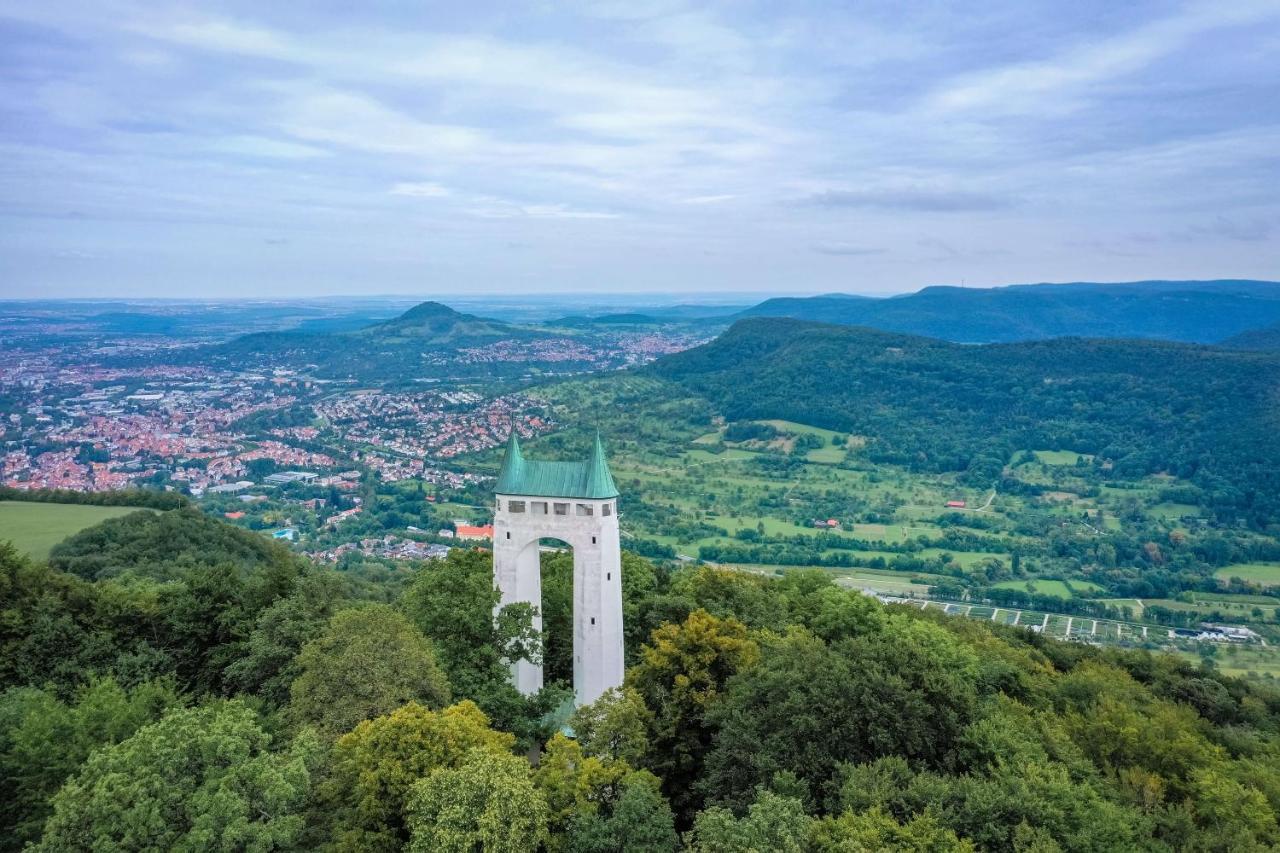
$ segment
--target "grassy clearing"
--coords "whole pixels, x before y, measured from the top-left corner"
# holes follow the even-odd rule
[[[724,564],[724,567],[759,574],[773,575],[790,570],[817,569],[830,573],[843,586],[869,590],[890,595],[925,595],[928,590],[928,582],[936,580],[938,576],[888,570],[862,569],[831,569],[824,567],[802,566],[783,567],[770,565]]]
[[[1199,517],[1200,509],[1194,505],[1168,502],[1162,502],[1150,506],[1147,511],[1150,515],[1170,521],[1175,521],[1185,516]]]
[[[1231,565],[1218,570],[1214,576],[1224,581],[1234,577],[1265,586],[1280,586],[1280,563],[1246,563]]]
[[[1211,654],[1207,657],[1220,672],[1233,676],[1268,680],[1280,678],[1280,648],[1272,646],[1214,646]],[[1177,655],[1197,664],[1207,659],[1196,652],[1187,650],[1179,650]]]
[[[1061,466],[1075,465],[1078,459],[1083,459],[1086,463],[1092,461],[1092,455],[1086,454],[1081,454],[1071,451],[1047,450],[1034,450],[1033,453],[1039,462],[1046,465]]]
[[[135,507],[111,507],[15,501],[0,501],[0,540],[11,540],[19,551],[39,560],[46,559],[52,547],[75,533],[108,519],[140,511]]]
[[[1008,580],[995,584],[995,588],[1027,590],[1028,586],[1033,594],[1057,596],[1064,599],[1073,597],[1073,591],[1065,581],[1053,579],[1034,579],[1030,580]]]
[[[1254,612],[1255,608],[1262,612],[1261,620],[1272,621],[1276,610],[1276,601],[1258,597],[1261,601],[1257,603],[1199,599],[1193,602],[1187,602],[1174,599],[1154,599],[1143,602],[1148,606],[1159,606],[1175,611],[1197,613],[1207,618],[1211,613],[1220,613],[1234,621],[1248,622],[1255,621],[1259,618]]]
[[[991,552],[965,552],[949,550],[938,548],[927,548],[921,550],[915,555],[927,559],[936,558],[949,553],[953,562],[965,570],[969,570],[985,563],[991,559],[1007,565],[1009,559],[1008,555]]]

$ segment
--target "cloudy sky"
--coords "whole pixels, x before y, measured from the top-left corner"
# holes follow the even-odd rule
[[[902,292],[930,284],[1280,276],[1280,0],[1185,2],[859,2],[591,3],[410,2],[160,3],[125,0],[0,0],[0,296],[260,296],[618,291]]]

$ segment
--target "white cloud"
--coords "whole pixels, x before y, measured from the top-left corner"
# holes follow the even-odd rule
[[[1098,41],[1090,41],[1045,60],[1005,66],[966,75],[951,81],[930,95],[926,102],[928,108],[942,112],[989,110],[999,113],[1038,112],[1056,112],[1072,105],[1071,97],[1090,85],[1106,82],[1139,69],[1181,48],[1198,35],[1219,28],[1245,25],[1280,14],[1280,4],[1263,0],[1239,3],[1204,0],[1182,13],[1140,27],[1132,31]]]
[[[437,183],[429,182],[396,183],[390,190],[390,194],[395,195],[419,198],[443,198],[451,195],[451,190]]]
[[[223,138],[214,143],[213,147],[224,152],[254,157],[289,159],[307,159],[328,156],[330,152],[318,147],[283,140],[247,135]]]

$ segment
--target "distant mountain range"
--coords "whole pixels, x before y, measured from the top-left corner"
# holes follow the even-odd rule
[[[372,382],[407,382],[420,379],[517,376],[537,367],[533,362],[458,359],[458,350],[482,347],[500,340],[519,343],[554,337],[551,332],[461,313],[437,302],[422,302],[390,320],[377,322],[352,331],[317,332],[283,331],[248,334],[221,344],[190,350],[187,359],[241,368],[261,368],[267,365],[311,370],[318,376]]]
[[[501,338],[532,338],[544,336],[542,332],[460,312],[438,302],[428,301],[415,306],[394,319],[374,324],[347,334],[351,337],[388,343],[411,342],[415,345],[446,346],[471,346]]]
[[[1090,283],[1018,285],[994,288],[929,287],[912,294],[887,298],[870,298],[840,294],[769,299],[740,313],[737,317],[764,316],[785,317],[897,331],[965,343],[1009,342],[1070,336],[1096,338],[1143,338],[1213,343],[1280,320],[1280,283],[1248,280],[1217,280],[1209,281],[1148,281],[1112,284]]]

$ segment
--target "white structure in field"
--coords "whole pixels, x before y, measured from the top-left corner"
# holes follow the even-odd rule
[[[525,601],[537,608],[533,626],[541,633],[540,539],[547,538],[562,540],[573,548],[573,674],[576,705],[592,704],[606,689],[622,685],[624,665],[620,540],[616,501],[619,494],[609,470],[598,433],[590,455],[584,463],[525,460],[513,430],[497,485],[493,543],[494,580],[501,593],[500,606]],[[543,667],[522,659],[512,664],[513,683],[522,694],[532,694],[543,686]]]

